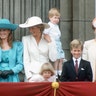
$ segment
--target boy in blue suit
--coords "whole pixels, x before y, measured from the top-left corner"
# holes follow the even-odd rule
[[[76,39],[74,40],[70,43],[70,51],[72,55],[72,59],[68,61],[63,64],[62,73],[60,79],[61,82],[67,81],[71,82],[69,81],[75,81],[73,82],[78,81],[92,81],[92,71],[91,67],[90,62],[86,61],[81,58],[83,47],[82,42]],[[77,67],[74,66],[78,65],[77,66]]]

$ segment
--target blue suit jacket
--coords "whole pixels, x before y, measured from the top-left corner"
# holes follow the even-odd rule
[[[18,82],[19,80],[18,74],[23,68],[23,57],[22,59],[23,53],[23,44],[20,42],[13,42],[13,46],[9,52],[9,62],[8,66],[9,64],[9,69],[12,69],[14,73],[14,74],[12,78],[13,78],[13,82]],[[2,54],[1,47],[0,49],[0,61],[1,63],[1,58]],[[1,68],[3,67],[0,67],[0,70],[3,70]],[[4,71],[4,68],[3,69]],[[6,70],[6,69],[5,68],[5,70]]]
[[[76,74],[76,73],[73,60],[72,59],[64,63],[62,70],[62,75],[61,73],[60,81],[63,81],[61,82],[66,81],[70,81],[68,82],[73,81],[92,81],[92,71],[91,67],[90,62],[86,61],[82,59],[81,58],[80,64],[78,70],[78,74]]]

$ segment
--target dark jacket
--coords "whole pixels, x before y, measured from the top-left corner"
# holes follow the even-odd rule
[[[80,64],[78,70],[78,74],[76,74],[76,73],[73,60],[72,59],[68,61],[63,64],[62,73],[60,79],[61,82],[66,81],[70,81],[68,82],[72,81],[76,82],[74,81],[92,81],[92,75],[93,77],[92,72],[92,71],[91,67],[90,62],[86,61],[82,59],[81,58]]]

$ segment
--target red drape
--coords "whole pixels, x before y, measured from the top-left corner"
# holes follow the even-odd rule
[[[54,90],[51,85],[53,83],[49,82],[42,82],[38,83],[34,82],[36,83],[30,83],[22,82],[20,83],[0,83],[0,96],[54,96]],[[61,82],[59,83],[59,87],[56,91],[56,96],[96,96],[96,83],[88,82]]]
[[[96,96],[96,83],[86,82],[69,82],[67,83],[60,83],[60,86],[58,90],[57,91],[57,96]]]
[[[51,87],[51,83],[47,82],[49,83],[45,82],[47,83],[44,82],[40,83],[27,83],[23,82],[25,83],[0,83],[0,96],[53,96],[53,90],[52,92],[53,89]]]

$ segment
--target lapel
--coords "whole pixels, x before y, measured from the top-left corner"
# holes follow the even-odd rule
[[[9,50],[9,66],[13,55],[12,50],[13,49]],[[10,60],[10,58],[11,58],[11,59]]]
[[[76,73],[74,65],[74,62],[72,58],[70,62],[71,64],[70,63],[71,66],[73,71]]]
[[[78,71],[78,75],[80,73],[81,69],[82,67],[83,69],[83,60],[81,59]]]
[[[70,66],[71,64],[72,69],[76,75],[76,73],[74,63],[73,59],[71,59],[70,64],[71,62]],[[78,75],[80,73],[81,69],[82,67],[83,69],[83,60],[81,58],[80,64],[78,70]]]
[[[12,50],[9,50],[9,57],[8,55],[9,61],[9,67],[11,63],[10,63],[13,55]],[[0,48],[0,61],[1,63],[1,58],[2,54],[1,47]]]
[[[9,60],[9,65],[12,63],[10,63],[12,60],[13,55],[13,51],[16,51],[14,50],[13,49],[13,48],[9,50],[9,58],[8,56]],[[1,47],[0,48],[0,61],[1,63],[1,58],[2,54]],[[13,45],[14,47],[14,42]]]
[[[16,48],[15,50],[16,46],[15,45],[17,44],[13,43],[13,47],[9,50],[9,64],[10,68],[13,64],[11,63],[13,63],[13,59],[15,55],[15,52]],[[14,51],[14,55],[13,53]],[[15,47],[14,48],[14,46],[15,46]]]

